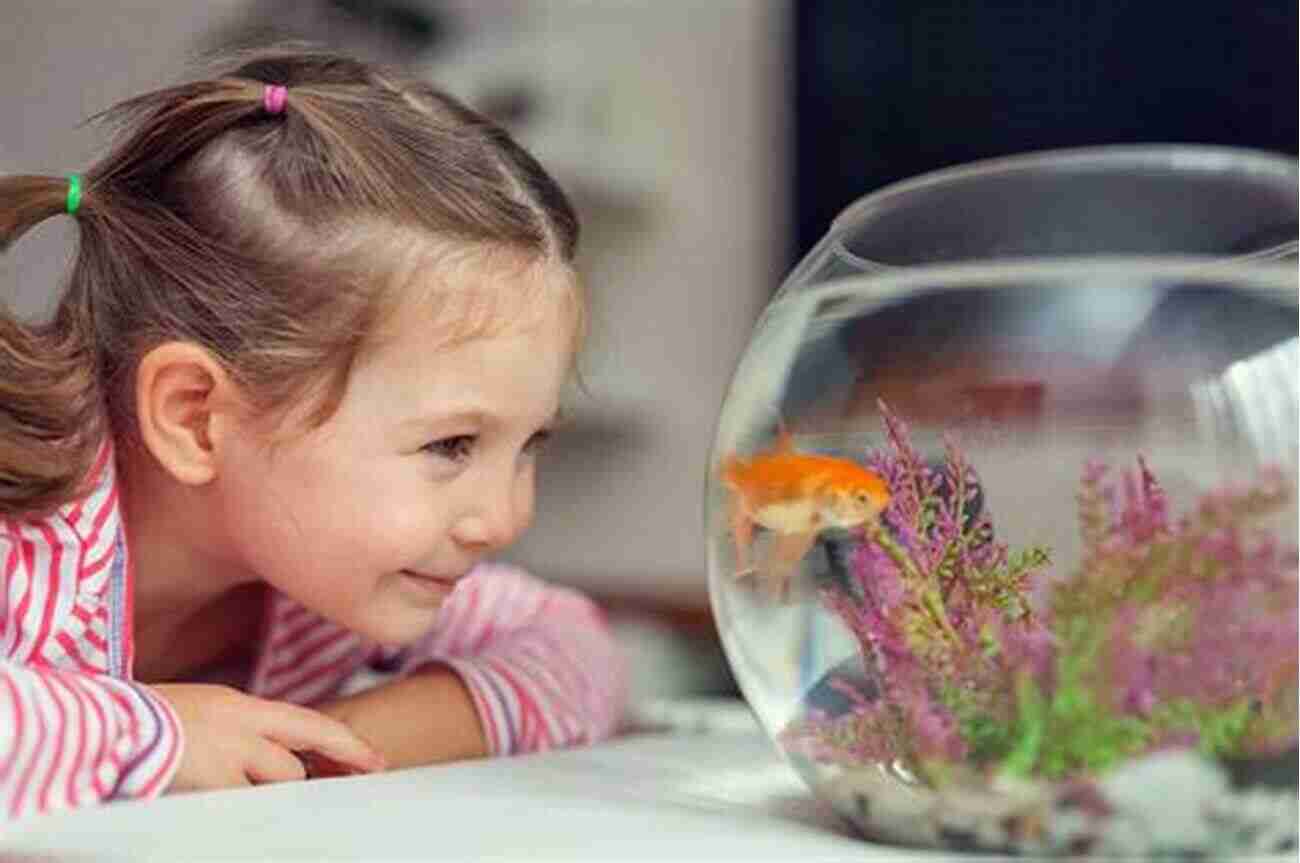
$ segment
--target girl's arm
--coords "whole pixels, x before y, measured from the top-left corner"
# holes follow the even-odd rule
[[[163,793],[179,763],[181,742],[178,720],[169,706],[145,687],[104,675],[23,666],[0,658],[0,822],[10,822],[29,815],[121,798],[152,797]]]
[[[69,808],[105,800],[157,796],[165,790],[180,762],[182,742],[179,721],[171,706],[148,688],[109,674],[110,643],[122,639],[102,610],[113,560],[115,528],[111,474],[107,473],[95,492],[66,513],[41,522],[0,521],[0,825],[31,814]],[[106,449],[95,470],[110,463]]]
[[[344,720],[383,753],[390,766],[407,766],[477,756],[521,753],[589,743],[612,735],[622,711],[627,690],[626,665],[599,608],[575,590],[548,585],[507,564],[480,565],[448,600],[434,629],[404,653],[399,680],[321,706],[322,710]]]

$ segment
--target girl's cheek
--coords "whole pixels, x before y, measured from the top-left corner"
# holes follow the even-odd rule
[[[436,542],[437,528],[435,521],[425,507],[410,505],[393,509],[389,516],[369,519],[370,537],[383,539],[385,551],[403,559],[401,566],[411,566],[410,557],[424,555]]]

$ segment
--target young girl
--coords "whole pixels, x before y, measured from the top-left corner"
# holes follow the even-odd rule
[[[0,177],[0,250],[48,217],[69,214],[79,226],[79,250],[54,318],[37,326],[0,315],[0,811],[5,819],[100,801],[390,768],[591,742],[612,733],[625,689],[623,666],[599,611],[587,599],[485,559],[518,538],[532,517],[535,451],[548,435],[582,330],[585,309],[572,265],[578,225],[563,192],[505,132],[433,88],[333,55],[279,50],[250,56],[221,76],[144,95],[113,110],[124,131],[107,156],[79,177]],[[377,669],[394,677],[356,693],[358,678]]]

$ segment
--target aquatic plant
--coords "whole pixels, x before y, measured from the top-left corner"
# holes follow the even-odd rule
[[[982,494],[977,476],[955,439],[945,438],[943,464],[929,465],[912,445],[906,423],[881,402],[886,447],[867,454],[866,463],[887,480],[893,498],[879,522],[858,531],[847,555],[847,580],[821,588],[821,601],[856,637],[871,688],[831,681],[852,706],[834,716],[814,711],[790,724],[781,734],[782,745],[817,760],[856,765],[900,761],[925,781],[938,785],[974,772],[1055,779],[1093,775],[1136,755],[1168,747],[1194,747],[1215,757],[1255,755],[1285,749],[1297,736],[1297,552],[1259,522],[1289,504],[1290,486],[1279,471],[1266,471],[1252,484],[1214,490],[1178,520],[1145,458],[1108,481],[1111,470],[1097,461],[1085,466],[1076,499],[1083,549],[1080,565],[1065,577],[1049,577],[1050,551],[1037,546],[1014,550],[996,539],[988,513],[974,506]]]

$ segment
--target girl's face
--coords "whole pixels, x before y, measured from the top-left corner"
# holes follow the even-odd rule
[[[270,449],[259,433],[237,434],[223,453],[218,474],[220,509],[232,562],[322,615],[377,642],[407,643],[428,629],[454,585],[480,560],[512,543],[528,527],[533,513],[536,451],[553,424],[570,361],[571,327],[556,300],[550,310],[498,332],[441,348],[428,312],[401,315],[392,338],[357,363],[338,411],[320,428]]]

